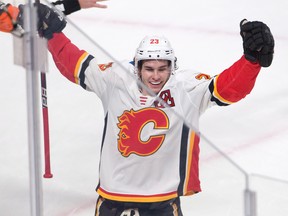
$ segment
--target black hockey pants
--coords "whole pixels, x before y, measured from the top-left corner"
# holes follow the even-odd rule
[[[105,199],[99,195],[96,205],[95,216],[183,216],[180,206],[180,199],[178,198],[173,199],[161,202],[145,203],[123,202],[119,202]]]

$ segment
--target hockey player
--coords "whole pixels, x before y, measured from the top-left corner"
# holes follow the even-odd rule
[[[40,17],[40,22],[39,34],[48,39],[48,47],[59,70],[68,80],[79,85],[84,89],[93,92],[101,99],[105,115],[105,124],[103,134],[100,163],[99,183],[96,190],[99,195],[96,206],[95,215],[106,216],[163,216],[182,215],[179,197],[195,194],[201,191],[198,173],[199,145],[200,138],[198,132],[199,119],[206,109],[214,105],[225,106],[232,104],[242,99],[251,92],[257,77],[262,67],[268,67],[272,64],[274,49],[274,40],[269,28],[263,22],[242,20],[240,24],[240,31],[243,41],[244,54],[232,66],[212,78],[206,74],[194,73],[190,70],[178,71],[175,54],[168,40],[164,37],[148,36],[141,41],[133,60],[116,63],[99,64],[94,56],[80,49],[61,32],[67,23],[48,7],[40,4],[38,10]],[[4,23],[0,19],[0,29],[3,29]],[[188,127],[185,122],[192,124],[193,128]],[[20,7],[20,15],[24,10]]]

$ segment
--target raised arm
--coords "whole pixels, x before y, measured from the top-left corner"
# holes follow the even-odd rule
[[[260,71],[261,67],[269,67],[272,63],[274,51],[274,39],[272,34],[268,26],[261,22],[257,21],[249,22],[245,19],[240,22],[240,33],[243,40],[243,44],[244,54],[240,60],[239,60],[230,67],[218,75],[210,85],[210,90],[212,93],[212,100],[216,102],[219,105],[228,105],[232,103],[236,102],[240,100],[250,93],[254,86],[257,77]]]

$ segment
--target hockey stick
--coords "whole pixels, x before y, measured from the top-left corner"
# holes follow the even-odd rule
[[[50,149],[49,128],[48,108],[47,97],[47,89],[46,76],[45,72],[41,71],[41,89],[42,105],[43,125],[44,146],[45,169],[45,172],[43,176],[45,178],[52,178],[53,176],[51,172],[50,157]],[[11,15],[2,1],[0,1],[0,4],[1,10],[5,11],[11,20],[11,21],[13,25],[13,29],[11,32],[13,35],[20,38],[24,36],[25,32],[22,27],[18,24],[16,20],[13,19]],[[40,3],[40,1],[36,0],[35,3]]]
[[[46,178],[52,178],[53,176],[51,172],[50,155],[50,148],[49,123],[48,110],[47,91],[46,75],[45,72],[41,72],[41,86],[42,106],[43,123],[44,141],[44,151],[45,171],[43,177]]]
[[[48,107],[47,90],[46,73],[42,71],[41,72],[41,88],[42,106],[43,126],[44,146],[44,159],[45,169],[43,177],[46,178],[52,178],[53,176],[53,174],[51,172],[50,153],[50,144],[49,125]],[[35,0],[36,5],[40,3],[40,0]]]

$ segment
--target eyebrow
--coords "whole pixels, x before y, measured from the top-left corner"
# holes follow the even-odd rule
[[[149,69],[160,69],[164,68],[169,67],[168,63],[167,65],[163,65],[157,68],[151,67],[153,66],[148,66],[144,65],[144,68]]]

